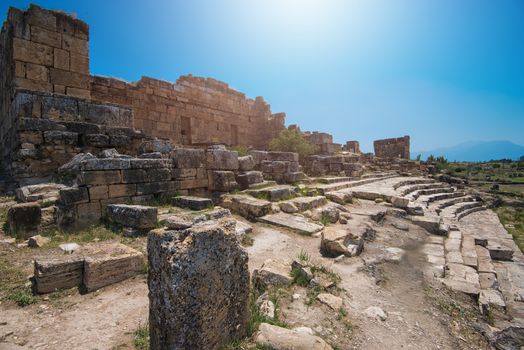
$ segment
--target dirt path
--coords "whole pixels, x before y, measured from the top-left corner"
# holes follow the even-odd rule
[[[111,349],[121,344],[130,344],[133,337],[133,333],[139,325],[147,322],[148,314],[148,308],[147,285],[144,277],[140,276],[87,295],[75,295],[56,301],[45,301],[24,308],[12,307],[0,311],[0,349],[77,349],[81,350],[106,349]]]

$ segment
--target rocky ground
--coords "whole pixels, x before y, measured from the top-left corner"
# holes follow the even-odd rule
[[[249,255],[249,268],[253,276],[270,264],[290,281],[289,286],[267,286],[268,293],[253,292],[253,305],[270,305],[263,300],[270,300],[275,307],[273,318],[262,319],[286,328],[314,334],[336,349],[404,349],[489,349],[488,340],[481,333],[506,326],[519,318],[522,302],[516,296],[522,289],[519,278],[524,272],[520,264],[521,254],[510,245],[498,220],[462,191],[445,184],[437,184],[430,180],[389,175],[355,183],[345,179],[331,183],[311,184],[300,189],[306,197],[327,197],[343,204],[343,208],[328,200],[297,200],[282,191],[251,194],[250,201],[263,201],[262,206],[269,204],[273,213],[258,212],[259,219],[252,223],[235,214],[237,220],[252,226],[252,231],[240,238]],[[51,242],[40,248],[19,247],[3,235],[0,246],[1,300],[0,309],[0,349],[38,348],[43,349],[123,349],[136,347],[136,330],[147,324],[148,304],[146,273],[84,295],[73,289],[27,298],[27,306],[19,307],[20,298],[13,298],[13,291],[21,291],[33,269],[32,260],[38,257],[61,257],[58,243],[81,239],[88,241],[109,240],[126,244],[145,253],[145,237],[125,238],[118,234],[91,233],[62,237],[51,236]],[[490,260],[498,286],[484,286],[481,278],[484,266],[479,270],[482,255],[474,240],[472,250],[467,250],[469,237],[486,240],[485,249],[506,254],[509,248],[514,253],[513,260]],[[499,311],[496,300],[485,301],[486,306],[495,311],[482,313],[478,301],[479,294],[488,290],[498,291],[504,304]],[[331,237],[342,246],[330,245],[327,250],[345,249],[330,257],[320,250],[321,242]],[[161,208],[158,218],[162,220],[176,214],[187,214],[188,210]],[[233,197],[226,206],[249,217]],[[252,338],[229,347],[249,349],[254,346]],[[449,273],[450,267],[471,272],[470,277]],[[450,240],[458,238],[455,232],[461,233],[457,256]],[[290,269],[294,260],[306,274],[297,274],[297,268]],[[347,235],[337,241],[339,233],[347,231],[353,234],[350,240]],[[468,261],[474,251],[475,269]],[[276,206],[283,209],[275,219]],[[471,214],[457,219],[463,211]],[[400,198],[407,198],[409,202],[400,203]],[[404,208],[394,208],[391,203]]]

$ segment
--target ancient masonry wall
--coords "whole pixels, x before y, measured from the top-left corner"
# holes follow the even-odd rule
[[[272,114],[269,106],[262,97],[251,99],[216,80],[186,76],[179,78],[175,84],[146,77],[135,83],[129,83],[116,79],[89,75],[89,28],[87,24],[61,12],[46,10],[32,4],[25,12],[11,7],[0,35],[0,68],[4,74],[0,79],[0,139],[2,146],[0,153],[0,171],[16,180],[49,177],[75,153],[115,147],[125,153],[136,154],[140,139],[155,137],[168,139],[177,144],[198,146],[218,143],[266,148],[271,139],[285,128],[285,113]]]
[[[403,136],[405,137],[386,139],[378,140],[374,141],[374,150],[375,156],[383,158],[395,158],[410,159],[410,136]]]

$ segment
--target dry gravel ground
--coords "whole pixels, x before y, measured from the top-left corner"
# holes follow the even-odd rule
[[[293,286],[282,292],[279,301],[279,317],[291,327],[305,326],[311,328],[336,349],[490,349],[482,337],[471,329],[472,322],[481,320],[474,301],[461,295],[454,295],[436,286],[430,287],[424,280],[422,273],[425,263],[419,250],[427,236],[426,232],[402,219],[388,216],[383,222],[372,224],[377,231],[375,240],[366,244],[361,257],[345,258],[338,262],[322,257],[319,252],[320,238],[302,236],[287,230],[260,224],[254,224],[253,245],[247,248],[250,257],[249,266],[251,271],[259,267],[267,258],[290,260],[302,252],[307,252],[313,262],[332,270],[341,277],[340,287],[333,292],[344,299],[343,311],[332,310],[314,299],[309,303],[307,287]],[[75,290],[47,297],[38,297],[36,303],[22,308],[4,299],[0,305],[0,349],[133,349],[134,330],[147,322],[148,306],[146,276],[142,275],[87,295],[81,295]],[[31,261],[35,254],[53,254],[44,250],[15,249],[0,244],[0,256],[4,262],[24,268],[23,273],[30,275],[32,267]],[[384,251],[385,247],[401,247],[407,252],[400,262],[386,261]],[[385,321],[367,316],[365,310],[371,306],[378,306],[388,314]],[[400,230],[393,226],[392,222],[408,224],[409,231]],[[144,238],[137,240],[133,245],[145,245]],[[295,301],[292,294],[299,294],[300,298]],[[368,207],[377,206],[367,202]],[[350,210],[361,209],[349,206]]]

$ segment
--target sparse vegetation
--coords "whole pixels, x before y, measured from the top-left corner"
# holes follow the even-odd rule
[[[149,338],[150,338],[148,325],[139,324],[139,326],[135,332],[134,333],[134,337],[133,344],[136,349],[141,350],[148,350],[149,348]]]
[[[512,236],[514,240],[521,250],[524,251],[524,208],[501,207],[496,209],[496,211],[501,221],[501,222]]]
[[[82,230],[72,233],[66,232],[59,229],[52,229],[42,232],[41,235],[47,237],[51,239],[50,246],[57,246],[62,243],[72,242],[81,243],[86,243],[98,241],[104,241],[113,239],[118,236],[116,232],[103,225],[99,224],[90,226]]]
[[[241,241],[241,245],[244,247],[249,247],[253,245],[254,244],[254,240],[252,236],[250,234],[246,234],[242,237]]]
[[[318,146],[306,140],[301,134],[301,133],[295,130],[283,130],[279,135],[270,142],[269,149],[272,151],[293,152],[298,153],[301,158],[303,158],[316,153],[318,150]]]
[[[236,146],[228,146],[227,149],[231,151],[235,151],[239,153],[237,154],[240,156],[247,156],[249,151],[249,150],[246,146],[238,145]]]
[[[27,306],[36,302],[36,299],[33,294],[30,287],[21,287],[21,288],[17,288],[11,291],[7,298],[10,300],[15,302],[18,306],[23,307]]]

